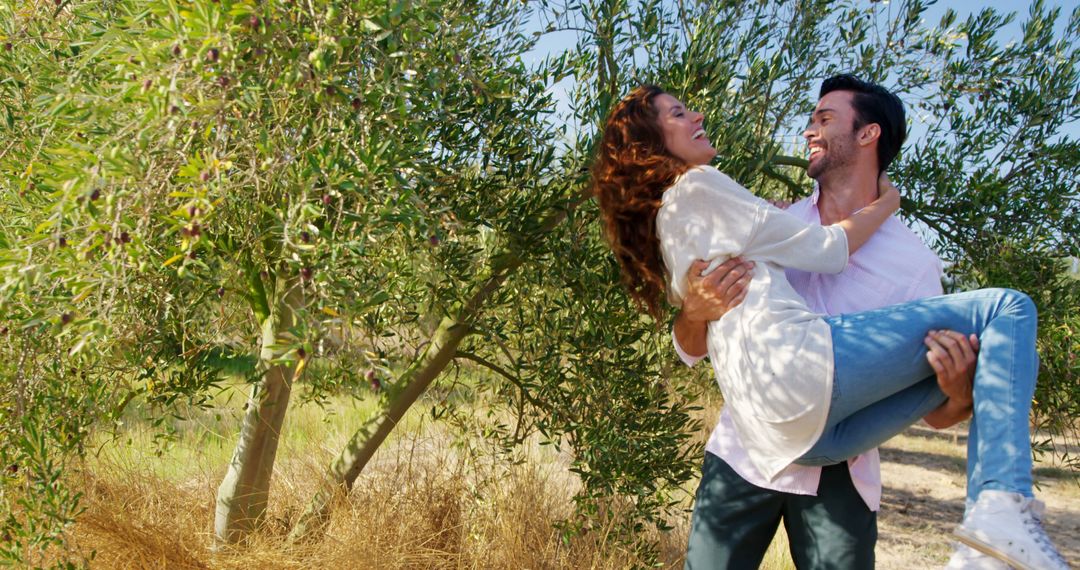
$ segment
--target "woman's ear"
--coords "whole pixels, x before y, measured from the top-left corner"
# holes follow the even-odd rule
[[[881,135],[881,129],[879,124],[875,123],[871,123],[862,127],[857,134],[857,140],[859,145],[864,146],[871,144],[879,139]]]

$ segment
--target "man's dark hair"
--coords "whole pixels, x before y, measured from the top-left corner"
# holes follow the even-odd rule
[[[879,125],[881,132],[877,147],[878,165],[880,171],[884,171],[897,155],[906,137],[906,124],[904,107],[900,99],[894,94],[878,84],[862,80],[850,74],[841,74],[826,79],[820,88],[819,99],[829,93],[835,91],[850,91],[854,93],[853,106],[856,114],[854,128],[858,129],[873,122]]]

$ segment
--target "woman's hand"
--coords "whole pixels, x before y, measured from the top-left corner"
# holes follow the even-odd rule
[[[878,184],[878,197],[877,201],[887,208],[894,212],[898,210],[900,206],[900,195],[899,191],[891,181],[884,171],[879,175]]]

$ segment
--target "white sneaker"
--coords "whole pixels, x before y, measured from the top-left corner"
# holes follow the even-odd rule
[[[966,516],[963,523],[954,533],[961,542],[975,549],[1005,562],[1021,570],[1068,570],[1069,566],[1057,551],[1042,528],[1041,520],[1044,507],[1040,501],[1024,497],[1020,494],[1001,491],[986,490],[981,492],[974,506]]]
[[[1007,564],[999,560],[960,543],[954,543],[954,550],[944,570],[1009,570],[1011,567]]]

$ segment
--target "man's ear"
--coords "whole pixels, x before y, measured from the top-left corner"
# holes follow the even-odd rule
[[[881,129],[879,124],[875,123],[871,123],[862,127],[857,134],[857,141],[860,146],[866,146],[878,140],[881,135]]]

